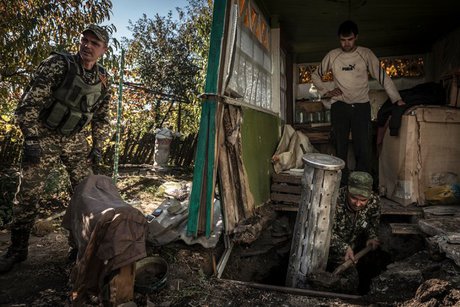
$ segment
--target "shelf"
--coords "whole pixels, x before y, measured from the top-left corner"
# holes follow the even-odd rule
[[[296,109],[301,109],[306,112],[308,113],[312,113],[325,110],[324,109],[324,107],[321,101],[296,101]]]
[[[329,132],[331,128],[331,124],[329,123],[295,123],[291,125],[293,126],[293,128],[297,130],[298,129],[307,131],[325,131]]]

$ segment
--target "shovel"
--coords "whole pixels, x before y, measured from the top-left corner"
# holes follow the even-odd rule
[[[324,271],[319,271],[308,275],[308,282],[312,285],[316,287],[325,288],[329,289],[330,288],[340,288],[341,281],[340,274],[350,267],[370,251],[372,250],[372,246],[368,246],[355,254],[355,262],[349,259],[337,267],[332,273]]]
[[[349,259],[343,263],[334,270],[332,274],[334,275],[338,275],[347,269],[355,263],[361,258],[365,255],[370,251],[372,250],[372,246],[368,245],[370,246],[367,246],[363,249],[354,255],[355,260],[354,262],[350,259]]]

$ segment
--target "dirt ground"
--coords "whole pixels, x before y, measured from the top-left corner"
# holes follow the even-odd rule
[[[187,246],[178,242],[157,250],[149,250],[150,254],[160,254],[169,264],[169,272],[165,288],[150,294],[135,293],[135,301],[138,306],[354,306],[339,300],[299,296],[269,291],[264,291],[248,287],[229,281],[216,279],[208,276],[210,268],[209,258],[210,252],[196,246]],[[68,305],[68,297],[70,289],[68,278],[72,265],[67,262],[67,241],[65,233],[62,229],[58,229],[43,237],[33,237],[30,246],[30,256],[26,261],[16,266],[13,271],[0,276],[0,306],[63,306]],[[8,234],[4,230],[0,236],[0,249],[4,250],[7,246]]]
[[[221,279],[212,276],[216,260],[222,255],[223,247],[221,243],[213,250],[206,249],[198,245],[189,246],[179,241],[158,248],[148,247],[148,255],[160,255],[169,263],[166,286],[149,294],[135,292],[134,302],[139,306],[338,306],[355,306],[370,305],[369,300],[349,301],[333,298],[300,295],[271,290],[260,289],[248,285],[252,280],[265,281],[273,285],[283,285],[283,269],[272,265],[276,262],[283,260],[281,251],[286,250],[287,242],[280,240],[278,245],[271,252],[256,258],[247,257],[248,250],[244,247],[236,246]],[[42,232],[42,236],[32,236],[29,251],[29,259],[18,265],[10,272],[0,276],[0,306],[68,306],[70,289],[68,279],[73,264],[67,262],[67,232],[60,227],[60,220],[56,218],[47,230]],[[123,198],[146,214],[151,213],[164,199],[160,188],[163,183],[172,181],[182,183],[191,181],[191,174],[165,172],[146,176],[132,176],[120,177],[118,186]],[[437,286],[446,289],[435,282],[422,289],[419,296],[405,302],[373,302],[374,306],[402,306],[406,307],[425,306],[445,306],[441,304],[435,305],[425,305],[436,296],[422,295]],[[3,228],[0,232],[0,252],[6,251],[9,241],[9,231]],[[56,207],[48,213],[62,211],[65,207]],[[456,303],[455,296],[460,294],[455,292],[451,301]],[[87,305],[98,305],[95,301]],[[230,280],[238,278],[241,282]]]

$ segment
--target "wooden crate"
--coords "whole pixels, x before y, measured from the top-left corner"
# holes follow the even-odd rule
[[[298,205],[300,201],[302,187],[301,186],[301,182],[302,172],[297,172],[287,171],[277,174],[273,174],[272,178],[271,191],[271,199],[274,203],[275,209],[279,210],[290,211],[297,211]]]
[[[297,101],[296,103],[296,107],[299,109],[304,111],[308,113],[312,113],[325,110],[323,104],[319,101]]]

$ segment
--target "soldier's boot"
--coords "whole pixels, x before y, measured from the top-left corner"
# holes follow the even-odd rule
[[[0,274],[5,273],[11,270],[16,263],[19,263],[27,259],[28,253],[28,244],[30,232],[18,231],[12,230],[11,235],[11,244],[6,252],[0,258]]]
[[[78,250],[77,245],[71,231],[70,231],[68,239],[69,249],[67,255],[67,263],[74,263],[77,259],[78,254]]]

